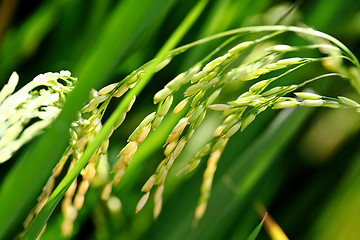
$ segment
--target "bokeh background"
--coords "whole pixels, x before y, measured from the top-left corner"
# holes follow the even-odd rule
[[[94,186],[86,196],[85,205],[76,221],[73,236],[63,237],[60,232],[61,212],[57,207],[41,239],[246,239],[261,220],[254,206],[258,202],[262,203],[290,239],[360,239],[359,217],[360,211],[360,147],[360,113],[349,110],[315,109],[297,110],[289,116],[277,111],[268,111],[258,118],[244,133],[235,135],[228,145],[219,163],[207,212],[196,228],[192,226],[193,214],[198,198],[204,164],[193,175],[175,177],[176,172],[196,153],[196,149],[208,139],[210,131],[220,120],[214,115],[207,119],[174,167],[165,186],[165,200],[162,213],[155,222],[152,218],[152,199],[140,213],[135,214],[135,207],[141,196],[140,188],[162,159],[161,147],[166,131],[146,142],[131,164],[124,178],[113,194],[121,203],[120,209],[111,210],[107,203],[100,200],[100,187]],[[20,86],[30,81],[38,74],[51,71],[70,70],[74,76],[97,78],[90,86],[97,89],[113,82],[117,82],[153,57],[197,1],[161,0],[101,0],[46,0],[40,1],[2,0],[0,4],[0,87],[6,83],[12,71],[16,71],[20,76]],[[360,55],[360,0],[273,1],[269,0],[212,0],[180,44],[185,44],[222,31],[245,26],[278,24],[308,26],[327,33],[342,41],[359,59]],[[156,75],[138,99],[126,122],[126,126],[114,134],[110,141],[109,162],[114,164],[118,152],[124,145],[128,136],[144,116],[155,109],[151,97],[176,75],[190,67],[220,43],[215,41],[178,57],[165,69]],[[344,95],[360,101],[359,96],[345,80],[329,79],[309,86],[319,93],[330,96]],[[0,166],[0,192],[3,181],[16,165],[16,159],[32,147],[28,144],[16,154],[12,160]],[[288,82],[309,78],[322,71],[319,65],[295,73]],[[22,230],[21,223],[28,211],[24,211],[11,226],[8,237]],[[295,37],[288,36],[280,40],[293,45],[302,44]],[[24,193],[24,197],[29,197],[34,205],[37,193]],[[257,239],[270,239],[263,229]],[[116,102],[109,107],[108,114],[116,106]]]

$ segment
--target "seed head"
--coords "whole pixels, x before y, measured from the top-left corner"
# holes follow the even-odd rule
[[[157,202],[156,202],[154,206],[154,214],[153,212],[154,216],[154,219],[157,219],[161,212],[162,206],[162,200]]]
[[[164,60],[156,66],[155,71],[156,72],[160,71],[162,69],[166,66],[171,62],[172,58],[167,58]]]
[[[303,99],[310,100],[317,100],[322,98],[323,97],[319,95],[314,93],[306,92],[295,92],[294,94],[299,97]]]
[[[196,84],[195,84],[186,89],[184,93],[185,96],[189,96],[194,94],[198,92],[200,90],[205,86],[205,83],[198,83]]]
[[[116,186],[121,180],[125,173],[125,170],[123,169],[119,170],[115,175],[113,180],[113,184]]]
[[[192,172],[197,168],[201,161],[201,159],[196,159],[192,161],[189,165],[186,171],[186,174],[188,174]]]
[[[251,92],[255,92],[260,90],[264,90],[262,89],[264,88],[271,82],[268,80],[262,80],[264,81],[260,81],[251,86],[249,89]]]
[[[114,127],[114,129],[116,129],[122,124],[126,117],[126,113],[122,113],[124,114],[121,114]]]
[[[284,87],[278,86],[276,87],[275,87],[263,93],[262,96],[267,97],[268,97],[272,96],[276,94],[282,90],[284,89]]]
[[[217,77],[215,77],[218,73],[215,68],[215,70],[211,72],[201,79],[200,80],[199,82],[202,83],[206,83],[205,87],[206,86],[208,88],[216,85],[217,82],[219,82],[219,78]]]
[[[182,110],[186,105],[188,102],[190,98],[186,98],[180,102],[174,109],[172,115],[176,114]]]
[[[233,126],[225,133],[224,138],[229,138],[233,135],[240,129],[241,125],[241,123],[238,123]]]
[[[281,109],[293,107],[300,105],[301,104],[297,101],[295,100],[291,100],[289,101],[284,101],[278,102],[273,105],[272,109]]]
[[[106,86],[99,90],[98,94],[101,95],[105,95],[109,93],[115,89],[118,84],[119,83],[114,83],[109,85],[107,86]]]
[[[326,101],[322,100],[318,99],[320,100],[306,100],[302,101],[300,105],[302,106],[313,107],[319,107],[324,105],[326,103],[324,102]]]
[[[251,96],[239,98],[238,99],[234,101],[233,101],[227,103],[231,105],[231,106],[238,107],[249,105],[249,103],[250,103],[261,98],[263,96],[259,95],[253,95]]]
[[[203,97],[204,96],[206,92],[203,90],[201,90],[193,99],[192,104],[191,102],[191,107],[193,107],[197,105]]]
[[[136,207],[136,213],[138,213],[145,205],[149,197],[150,193],[151,192],[146,192],[148,193],[145,193],[139,201]]]
[[[223,131],[226,126],[227,125],[221,125],[219,126],[218,126],[214,132],[213,136],[215,137],[219,137]]]
[[[154,197],[154,201],[155,203],[158,202],[162,201],[162,196],[164,188],[164,185],[162,184],[158,186],[155,192]]]
[[[167,97],[159,109],[157,113],[157,116],[162,117],[166,115],[170,108],[172,104],[173,100],[173,95],[171,95]]]
[[[324,103],[323,107],[336,108],[334,109],[339,108],[340,108],[340,106],[339,102],[333,101],[327,101],[326,99],[325,105]]]
[[[185,83],[186,79],[186,75],[185,73],[181,73],[177,76],[167,84],[166,85],[165,87],[171,90],[174,90],[179,88]]]
[[[155,94],[154,99],[154,104],[156,104],[162,101],[168,96],[172,93],[172,90],[165,86],[164,88]]]
[[[104,200],[108,200],[110,196],[112,189],[112,182],[111,182],[107,184],[104,188],[101,195],[101,199]]]
[[[213,103],[219,95],[222,89],[220,89],[222,88],[218,89],[211,94],[208,98],[205,105],[207,106]]]
[[[191,83],[193,83],[197,82],[208,74],[208,72],[203,70],[204,71],[201,71],[195,74],[191,79]]]
[[[293,57],[295,58],[282,59],[275,63],[276,65],[285,66],[291,65],[298,64],[303,62],[303,59],[298,57]]]
[[[117,98],[121,97],[122,95],[126,93],[129,89],[129,87],[125,85],[121,86],[118,90],[117,89],[113,96]]]
[[[126,112],[129,112],[131,109],[136,99],[136,96],[134,95],[127,108]]]
[[[219,57],[215,59],[210,62],[205,66],[204,65],[203,71],[209,72],[213,70],[215,67],[219,65],[226,60],[227,57],[226,56],[223,56]]]
[[[174,128],[172,132],[173,135],[173,133],[176,134],[181,134],[184,129],[187,125],[189,121],[189,118],[183,118],[181,119],[180,119],[178,123]]]
[[[211,153],[212,151],[211,155],[219,149],[223,147],[226,143],[226,139],[224,138],[219,138],[214,144],[211,149]]]
[[[93,179],[96,173],[95,163],[93,162],[90,163],[86,166],[82,175],[84,179],[90,180]]]
[[[138,129],[141,129],[147,125],[154,120],[156,116],[156,112],[153,112],[151,113],[145,117],[141,123],[140,123],[138,127],[140,128]]]
[[[185,139],[184,139],[180,140],[180,141],[175,148],[172,154],[173,157],[176,158],[177,158],[182,151],[187,142]]]
[[[130,142],[120,151],[120,155],[128,155],[134,151],[134,150],[136,151],[138,144],[136,141],[132,141]]]
[[[293,47],[292,47],[288,45],[274,45],[276,46],[272,46],[265,49],[265,50],[270,52],[274,51],[279,52],[287,52],[293,50]]]
[[[222,111],[227,110],[233,107],[227,104],[214,104],[207,107],[213,110],[220,111]]]
[[[246,117],[243,119],[241,128],[241,132],[255,119],[256,115],[252,113],[253,114],[250,114]]]
[[[84,197],[85,199],[84,195],[76,195],[74,199],[74,207],[78,210],[79,210],[83,207],[84,201]]]
[[[149,192],[155,183],[156,179],[156,175],[152,175],[143,186],[141,190],[143,192]]]
[[[0,103],[8,96],[12,94],[14,91],[17,85],[19,78],[18,74],[15,72],[13,72],[9,79],[9,81],[3,88],[0,93]]]
[[[173,141],[171,142],[166,145],[166,147],[164,151],[164,155],[167,156],[173,151],[177,144],[177,141]]]
[[[151,129],[151,124],[148,124],[141,132],[136,140],[137,143],[140,144],[145,140]]]
[[[207,203],[205,202],[204,202],[200,204],[196,207],[195,214],[195,218],[196,220],[200,220],[203,216],[205,212],[207,207]]]
[[[345,97],[339,96],[338,95],[338,100],[339,98],[340,102],[349,107],[356,107],[356,108],[360,107],[360,104],[353,100]]]
[[[164,117],[155,117],[155,118],[152,123],[152,129],[155,130],[156,130],[161,123]]]
[[[200,106],[195,109],[195,110],[190,116],[188,121],[191,123],[191,122],[195,122],[204,111],[205,109],[201,104]]]
[[[254,42],[252,41],[247,41],[243,42],[230,49],[228,52],[231,53],[238,53],[242,51],[251,46]]]

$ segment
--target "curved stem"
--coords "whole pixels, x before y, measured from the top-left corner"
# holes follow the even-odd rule
[[[335,38],[325,33],[315,30],[311,28],[306,28],[294,26],[290,26],[280,25],[273,26],[269,25],[270,26],[255,26],[239,28],[216,34],[211,36],[194,42],[172,50],[169,54],[177,54],[181,52],[185,51],[193,47],[213,40],[224,37],[242,33],[268,32],[271,31],[280,31],[300,33],[311,36],[313,36],[325,39],[331,42],[337,46],[347,54],[350,58],[352,63],[358,68],[360,68],[359,62],[353,53],[341,42]]]

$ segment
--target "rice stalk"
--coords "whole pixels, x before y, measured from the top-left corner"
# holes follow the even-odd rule
[[[280,26],[260,26],[243,28],[221,33],[178,48],[145,64],[120,82],[111,84],[98,91],[93,90],[89,103],[82,108],[78,120],[73,123],[69,133],[71,138],[69,147],[54,170],[34,211],[30,215],[29,219],[38,214],[50,196],[55,178],[58,176],[68,158],[73,158],[68,171],[73,173],[73,166],[78,165],[85,157],[89,157],[89,161],[85,163],[80,184],[74,179],[65,194],[62,206],[64,217],[62,228],[63,234],[69,236],[72,231],[72,224],[83,204],[87,190],[96,173],[96,168],[102,158],[106,158],[110,135],[121,125],[136,99],[136,94],[127,94],[121,104],[122,110],[116,111],[111,119],[111,124],[106,125],[106,133],[100,138],[96,137],[103,132],[101,120],[112,98],[120,98],[129,90],[142,88],[149,75],[162,69],[177,55],[193,47],[221,37],[234,35],[187,71],[179,74],[154,95],[153,101],[158,108],[143,119],[128,138],[128,143],[120,150],[118,160],[109,173],[101,195],[102,199],[109,200],[113,185],[117,185],[123,177],[131,160],[141,144],[147,137],[151,131],[155,131],[169,113],[173,105],[172,116],[186,109],[185,116],[178,121],[164,143],[164,159],[159,163],[157,168],[140,190],[144,193],[137,205],[136,212],[140,211],[148,201],[152,188],[156,187],[154,195],[154,219],[158,217],[162,208],[166,177],[175,161],[179,156],[210,110],[223,112],[221,117],[222,122],[215,130],[212,138],[183,169],[188,174],[195,170],[206,156],[208,157],[199,199],[195,212],[195,220],[200,220],[205,213],[218,162],[230,138],[239,131],[243,132],[256,118],[261,113],[267,109],[281,109],[293,107],[310,107],[353,108],[359,111],[360,104],[343,96],[335,98],[307,92],[295,92],[314,81],[333,76],[349,79],[351,84],[359,91],[359,63],[352,53],[341,43],[329,35],[307,28]],[[260,44],[287,32],[293,32],[313,36],[325,43],[313,43],[303,46],[293,46],[278,44],[266,48],[263,55],[249,62],[243,62],[242,57],[255,48],[262,48]],[[307,65],[321,63],[330,73],[317,76],[298,84],[278,86],[271,86],[278,80],[286,77],[291,73]],[[241,92],[237,98],[223,102],[222,90],[232,83],[252,82],[247,92]],[[289,52],[295,53],[303,49],[317,49],[327,55],[322,57],[305,57],[299,56],[288,58],[284,55]],[[257,32],[271,32],[253,41],[239,42],[240,33],[254,33]],[[174,103],[174,95],[183,89],[183,99],[178,103]],[[87,146],[92,146],[94,153],[86,152]],[[353,66],[345,67],[344,60],[351,62]],[[276,73],[276,77],[268,77],[271,73]],[[25,226],[31,221],[27,220]]]

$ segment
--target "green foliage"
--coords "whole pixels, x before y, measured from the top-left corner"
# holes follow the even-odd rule
[[[27,131],[2,130],[0,144],[20,136],[27,136],[22,145],[32,138],[34,139],[0,167],[0,239],[20,237],[35,240],[47,222],[41,239],[137,239],[141,238],[168,239],[245,239],[266,238],[253,205],[254,201],[261,201],[290,238],[326,239],[327,226],[343,226],[343,230],[329,235],[337,239],[356,239],[357,219],[352,209],[356,209],[356,172],[358,161],[355,149],[359,127],[358,104],[360,88],[359,62],[349,48],[355,50],[359,37],[355,32],[341,31],[349,18],[355,18],[359,2],[350,0],[340,4],[336,1],[326,3],[326,9],[315,7],[308,3],[300,4],[291,11],[291,4],[268,1],[166,1],[162,0],[82,1],[51,0],[40,4],[27,12],[20,1],[14,19],[19,22],[10,26],[1,38],[0,64],[0,82],[4,83],[15,69],[23,80],[41,72],[69,69],[78,80],[74,90],[70,87],[64,92],[60,83],[49,91],[61,94],[67,92],[55,106],[39,103],[39,110],[30,104],[46,90],[35,89],[26,103],[15,109],[34,109],[33,121],[46,118],[44,112],[61,108],[61,113],[56,112],[47,119],[46,126],[53,122],[39,138],[40,130],[29,136]],[[6,109],[6,100],[15,87],[11,79],[1,93],[0,110]],[[304,27],[273,25],[278,21],[291,25],[307,24],[323,32]],[[25,118],[17,124],[24,128],[31,121]],[[11,125],[17,119],[16,114],[5,121]],[[28,229],[20,235],[23,221]],[[313,5],[322,6],[325,1],[317,0]],[[312,111],[303,107],[324,107]],[[349,205],[336,204],[345,200]],[[26,17],[17,19],[25,11]],[[4,147],[0,152],[10,152]]]

